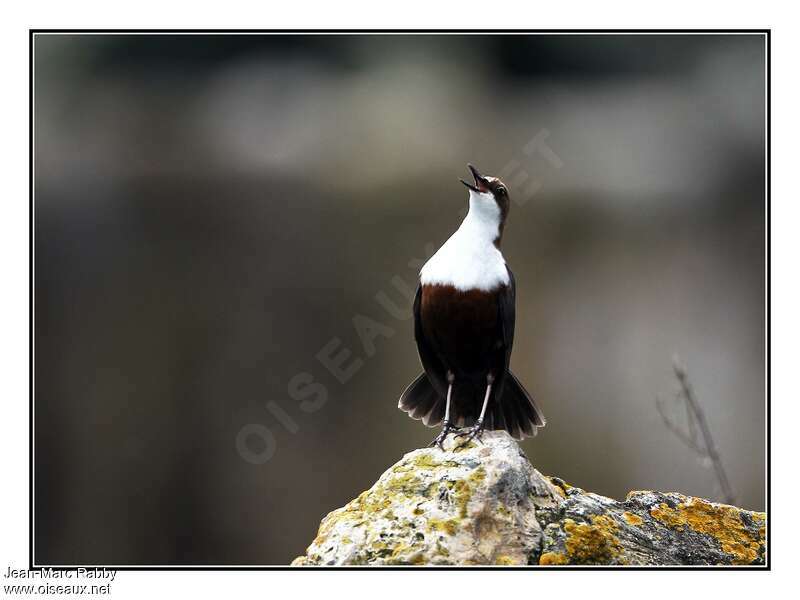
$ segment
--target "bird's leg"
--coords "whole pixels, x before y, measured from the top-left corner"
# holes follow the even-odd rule
[[[487,387],[480,415],[478,419],[472,427],[464,433],[457,434],[460,436],[465,436],[466,439],[460,446],[468,445],[473,439],[477,439],[480,443],[482,434],[484,427],[484,419],[494,379],[495,378],[490,372],[487,376]]]
[[[433,440],[429,446],[437,446],[443,450],[443,443],[447,436],[452,431],[460,429],[453,426],[450,421],[450,408],[452,388],[454,379],[453,373],[448,371],[447,375],[448,387],[445,413],[442,430],[438,436]]]

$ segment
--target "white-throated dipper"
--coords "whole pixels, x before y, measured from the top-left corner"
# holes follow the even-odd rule
[[[415,337],[424,372],[415,379],[402,394],[398,406],[412,417],[432,428],[442,422],[442,431],[431,444],[441,446],[449,432],[454,431],[467,437],[466,444],[485,430],[504,430],[518,440],[535,434],[546,423],[542,412],[509,368],[515,325],[515,279],[500,250],[502,236],[510,205],[508,189],[498,178],[482,176],[474,166],[468,165],[475,184],[460,180],[469,189],[469,211],[460,227],[423,266],[413,306]]]

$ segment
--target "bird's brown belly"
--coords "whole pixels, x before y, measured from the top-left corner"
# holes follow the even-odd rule
[[[493,358],[501,342],[502,331],[499,322],[497,293],[478,290],[461,291],[450,285],[426,285],[422,287],[420,310],[421,323],[426,336],[430,339],[440,359],[448,370],[452,370],[456,375],[463,374],[485,377],[486,372],[494,362]]]

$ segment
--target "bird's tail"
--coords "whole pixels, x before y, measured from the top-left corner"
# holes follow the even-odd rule
[[[496,397],[490,400],[485,417],[485,425],[487,430],[506,430],[514,439],[521,440],[526,437],[532,437],[536,435],[538,428],[543,427],[546,423],[543,413],[513,373],[509,370],[506,375],[500,397]]]
[[[536,435],[538,428],[543,427],[546,422],[542,411],[514,375],[508,371],[503,384],[501,394],[490,399],[485,416],[485,429],[490,430],[505,430],[514,438],[518,440]],[[403,392],[397,406],[415,419],[420,419],[427,427],[434,427],[440,424],[444,417],[446,400],[435,391],[424,371]],[[475,401],[467,404],[472,411],[468,414],[458,414],[464,405],[460,403],[451,405],[452,422],[459,427],[473,425],[478,416],[481,398],[475,395]]]
[[[424,371],[408,386],[401,396],[397,406],[415,419],[421,419],[426,426],[434,427],[443,421],[445,410],[445,399],[436,392]]]

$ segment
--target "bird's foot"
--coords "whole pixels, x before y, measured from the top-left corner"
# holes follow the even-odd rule
[[[473,439],[481,443],[482,443],[481,437],[484,430],[483,420],[477,420],[474,425],[464,432],[457,433],[457,437],[464,437],[467,439],[458,445],[459,448],[467,446]]]
[[[447,437],[451,432],[455,432],[458,435],[462,428],[454,427],[450,422],[446,421],[443,423],[443,427],[438,436],[428,445],[431,447],[437,446],[444,451],[443,444]]]

